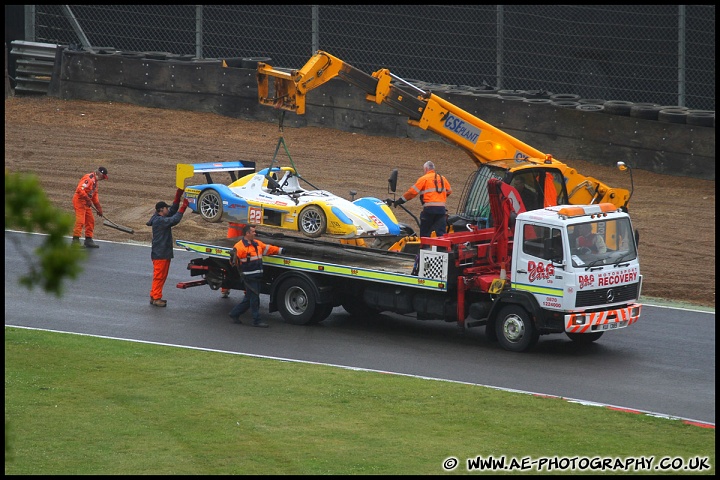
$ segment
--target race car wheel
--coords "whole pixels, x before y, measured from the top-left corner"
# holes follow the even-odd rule
[[[507,350],[515,352],[522,352],[527,350],[535,345],[539,339],[539,335],[528,312],[523,308],[517,305],[506,305],[499,313],[495,322],[496,326],[497,339],[502,347]]]
[[[285,321],[291,324],[298,325],[307,325],[313,323],[317,323],[324,312],[323,310],[324,306],[316,303],[316,296],[312,286],[309,282],[302,278],[296,277],[288,277],[278,288],[277,306],[278,310]]]
[[[600,332],[586,333],[576,333],[566,332],[566,335],[574,342],[581,344],[588,344],[593,342],[597,340],[602,336],[604,332]]]
[[[315,205],[309,205],[300,212],[298,219],[298,227],[301,232],[308,237],[315,238],[320,236],[326,231],[327,221],[325,214],[319,206]]]
[[[208,222],[215,223],[220,222],[223,213],[222,200],[218,192],[214,190],[206,190],[198,197],[197,211],[201,216],[202,218]]]

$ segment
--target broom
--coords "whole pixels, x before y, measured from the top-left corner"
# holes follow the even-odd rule
[[[109,219],[105,216],[103,216],[103,224],[107,226],[121,231],[126,233],[133,234],[134,234],[134,230],[132,228],[125,226],[117,224]],[[92,205],[93,210],[97,213],[97,209],[93,206]]]

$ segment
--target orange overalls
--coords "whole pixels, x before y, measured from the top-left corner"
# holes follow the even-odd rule
[[[420,236],[429,237],[434,231],[437,237],[444,235],[446,232],[446,199],[452,192],[449,181],[443,176],[436,174],[435,170],[428,170],[425,174],[418,179],[417,182],[406,191],[400,199],[408,201],[414,198],[419,194],[423,206],[423,210],[420,216]]]
[[[227,238],[233,238],[242,236],[242,229],[244,226],[244,224],[232,222],[228,222],[228,227]],[[221,294],[223,298],[227,298],[229,296],[230,290],[229,288],[221,288]]]
[[[91,206],[94,205],[98,212],[103,212],[99,202],[98,191],[98,181],[94,172],[82,176],[76,188],[73,198],[73,204],[75,211],[75,224],[73,232],[73,237],[82,237],[83,227],[85,231],[85,238],[93,238],[95,222]]]

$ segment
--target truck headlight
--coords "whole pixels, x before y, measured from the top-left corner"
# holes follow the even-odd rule
[[[586,316],[584,315],[576,315],[573,319],[573,325],[578,326],[585,325],[586,323]]]

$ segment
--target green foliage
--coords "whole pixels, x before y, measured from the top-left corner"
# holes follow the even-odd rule
[[[18,250],[26,258],[29,270],[26,275],[21,276],[20,283],[31,290],[38,285],[44,290],[61,297],[63,289],[63,279],[68,278],[74,279],[82,270],[81,262],[86,256],[84,250],[72,247],[65,237],[70,234],[74,225],[74,218],[69,214],[53,206],[45,194],[36,177],[32,174],[10,173],[6,168],[5,175],[5,227],[22,231],[46,233],[45,241],[35,251],[33,255],[25,251],[21,245],[17,244]]]

